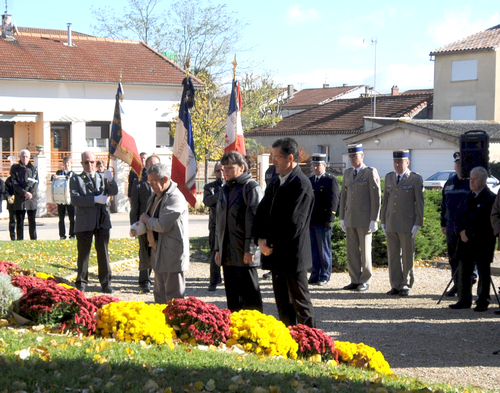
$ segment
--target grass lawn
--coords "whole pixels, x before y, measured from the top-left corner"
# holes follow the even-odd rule
[[[37,271],[64,277],[76,272],[77,258],[77,245],[76,240],[70,240],[36,241],[27,240],[23,241],[0,241],[0,260],[17,263],[22,269],[33,269]],[[111,262],[137,258],[139,246],[137,239],[128,238],[124,239],[110,239],[109,248],[109,257]],[[208,253],[209,249],[208,244],[208,237],[190,238],[190,243],[191,251],[201,250]],[[94,247],[92,247],[89,265],[92,266],[97,265],[97,257]]]

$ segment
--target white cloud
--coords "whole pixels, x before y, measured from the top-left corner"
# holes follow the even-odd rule
[[[435,20],[433,25],[428,28],[428,34],[432,36],[437,46],[447,45],[473,34],[477,33],[500,23],[500,13],[495,13],[487,16],[480,20],[471,20],[470,7],[466,6],[463,10],[459,11],[455,9],[448,10],[442,19]]]
[[[312,22],[317,20],[320,18],[320,14],[314,8],[304,9],[300,4],[295,4],[287,9],[287,16],[288,18],[287,22],[292,25]]]
[[[292,74],[288,76],[276,76],[275,81],[284,86],[292,83],[297,89],[310,88],[318,88],[322,87],[324,83],[328,83],[331,87],[345,84],[352,85],[366,85],[373,86],[373,69],[317,69],[308,73]],[[433,88],[433,70],[434,63],[412,66],[405,64],[392,64],[384,68],[377,71],[376,90],[385,93],[389,93],[392,86],[396,85],[403,91],[413,89],[424,89]]]

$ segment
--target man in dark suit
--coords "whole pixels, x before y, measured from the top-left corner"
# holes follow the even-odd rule
[[[30,152],[25,149],[20,151],[19,163],[12,165],[10,172],[15,196],[14,201],[13,208],[15,212],[16,220],[16,224],[17,240],[24,240],[24,219],[27,211],[28,218],[30,239],[37,240],[36,223],[37,196],[38,192],[38,170],[30,161]]]
[[[70,204],[59,204],[58,202],[57,206],[58,210],[59,224],[59,232],[60,240],[65,240],[66,236],[65,223],[64,223],[66,212],[70,223],[69,232],[69,239],[75,239],[74,224],[75,226],[74,216],[75,208]],[[63,159],[63,165],[64,169],[57,171],[55,175],[52,176],[52,181],[56,180],[58,176],[65,176],[67,180],[73,175],[72,166],[71,156],[65,156]]]
[[[216,177],[215,181],[208,183],[204,186],[203,202],[207,208],[209,206],[209,236],[210,258],[210,279],[208,291],[215,291],[218,284],[222,283],[221,274],[221,267],[215,263],[215,253],[216,219],[216,207],[219,194],[224,184],[223,171],[223,167],[221,163],[217,163],[214,168],[215,177]]]
[[[332,231],[332,227],[339,201],[340,194],[339,183],[336,177],[326,173],[326,154],[318,153],[312,154],[312,162],[314,175],[309,178],[312,184],[315,199],[311,218],[310,231],[312,254],[312,271],[309,280],[309,284],[326,285],[330,279],[332,260],[331,235]]]
[[[140,175],[135,172],[136,171],[130,170],[129,174],[128,181],[127,195],[129,199],[131,198],[131,194],[133,185],[136,180],[138,181],[142,179],[142,178],[146,178],[147,180],[147,171],[145,167],[145,163],[147,158],[147,153],[141,151],[140,156],[142,163],[142,173]]]
[[[264,197],[258,207],[254,227],[254,236],[262,252],[262,267],[272,271],[273,289],[280,319],[286,326],[298,323],[311,327],[315,325],[313,309],[309,294],[307,278],[307,271],[312,265],[311,245],[310,241],[309,228],[314,199],[311,183],[298,166],[299,150],[297,142],[291,138],[284,138],[276,141],[272,146],[272,157],[278,176],[274,178],[266,189]]]
[[[146,212],[148,199],[154,194],[149,183],[146,175],[139,181],[135,179],[131,189],[130,201],[131,205],[130,216],[130,223],[133,224],[138,222],[141,214]],[[150,293],[151,289],[151,281],[150,276],[152,269],[150,257],[151,257],[151,248],[148,243],[146,234],[138,235],[139,245],[139,285],[143,293]],[[145,168],[146,170],[154,164],[160,163],[160,157],[153,155],[146,159],[145,164]]]
[[[491,277],[491,264],[494,256],[495,242],[495,237],[490,218],[495,200],[495,196],[486,185],[488,174],[484,167],[475,167],[470,174],[470,193],[466,195],[459,205],[460,214],[456,224],[455,233],[459,234],[460,238],[457,251],[459,261],[458,274],[458,302],[449,306],[453,309],[459,309],[470,308],[472,304],[472,276],[475,263],[477,266],[479,279],[478,284],[478,297],[474,311],[483,312],[487,310],[489,303],[489,296]]]
[[[76,280],[76,287],[84,293],[88,282],[88,265],[93,236],[95,239],[95,248],[97,253],[99,281],[105,294],[115,292],[111,286],[111,270],[109,264],[108,246],[109,242],[109,233],[111,226],[110,215],[106,205],[109,196],[117,195],[118,187],[109,170],[105,169],[103,174],[96,172],[96,161],[94,153],[87,151],[82,154],[82,164],[84,171],[79,175],[72,176],[70,180],[71,202],[75,209],[76,216],[75,231],[77,239],[78,259],[78,272]]]

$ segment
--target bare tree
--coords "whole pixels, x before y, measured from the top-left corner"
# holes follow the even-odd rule
[[[91,11],[96,19],[96,23],[92,25],[94,34],[108,37],[126,39],[135,39],[143,41],[149,45],[160,51],[165,50],[165,36],[166,22],[167,18],[164,10],[159,9],[160,0],[128,0],[128,6],[124,7],[122,15],[110,7],[98,8],[92,8]]]

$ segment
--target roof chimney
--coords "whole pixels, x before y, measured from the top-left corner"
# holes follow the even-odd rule
[[[70,46],[72,46],[71,28],[72,23],[67,23],[68,29],[67,28],[68,41],[67,45]]]
[[[293,84],[289,84],[288,87],[288,99],[293,98],[294,94],[294,88]]]
[[[392,96],[396,96],[400,95],[399,93],[399,89],[397,85],[393,85],[395,86],[392,86],[391,90],[391,94]]]
[[[10,15],[6,13],[2,15],[2,38],[13,37],[12,32],[12,30],[11,15]]]
[[[329,88],[329,84],[325,84],[327,83],[323,84],[323,88]]]

